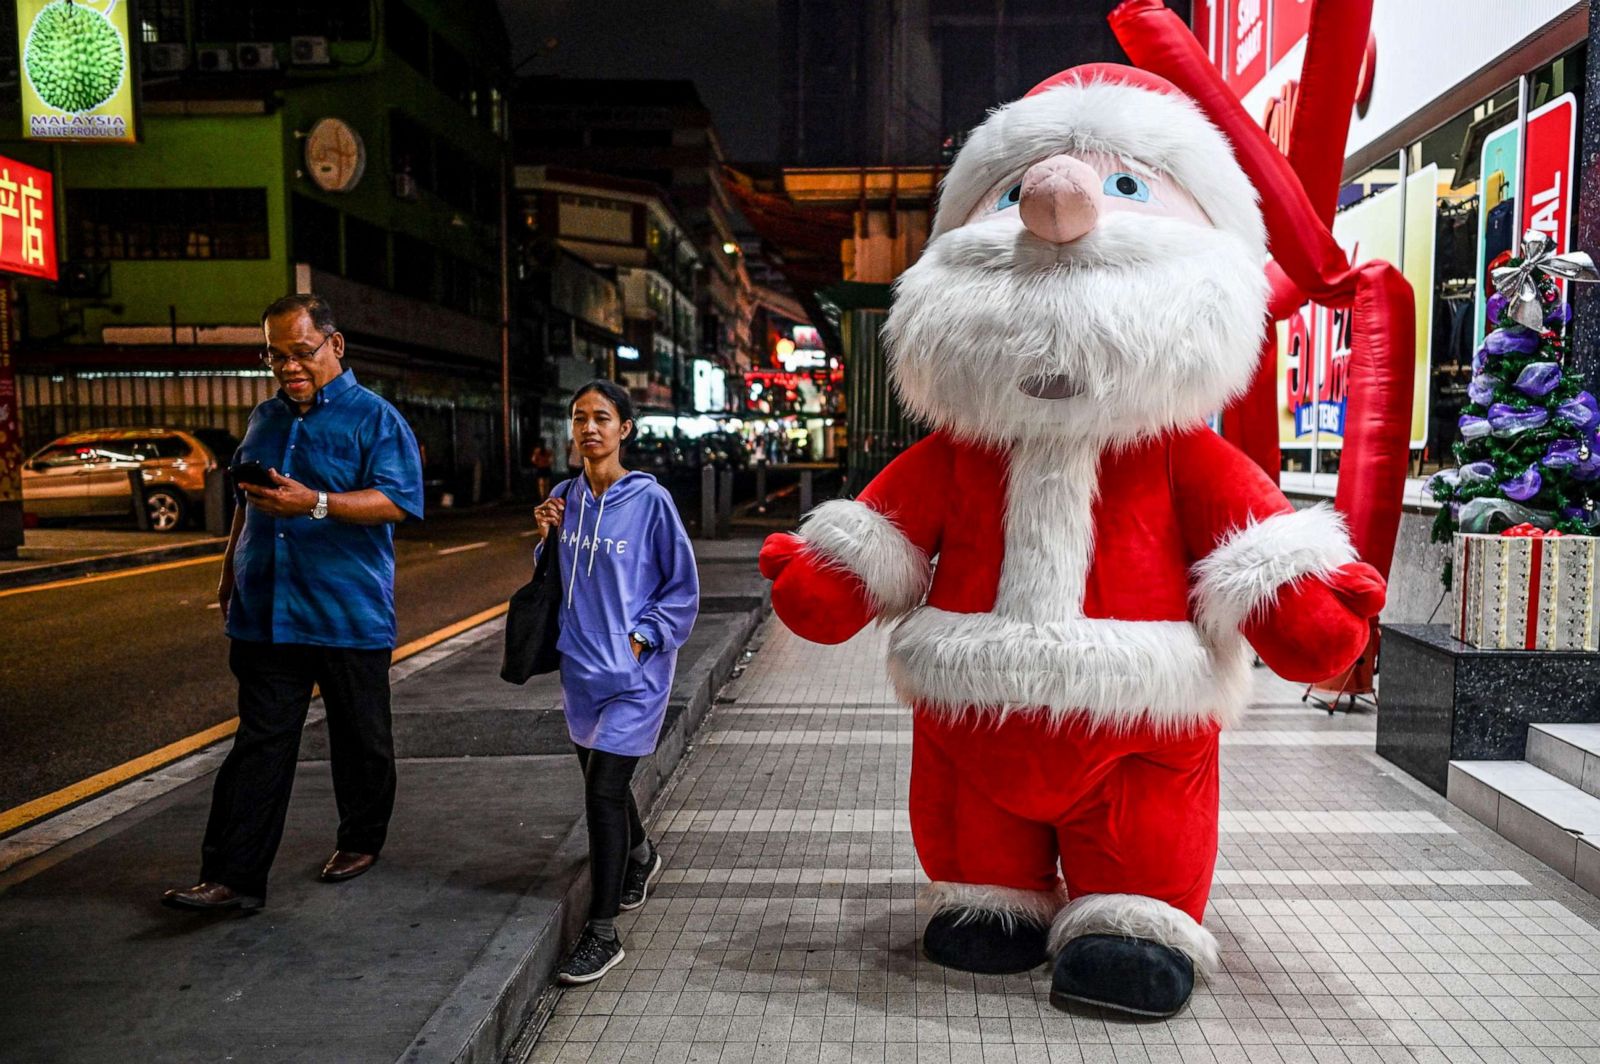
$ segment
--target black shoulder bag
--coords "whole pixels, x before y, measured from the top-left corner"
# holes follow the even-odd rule
[[[546,540],[535,567],[532,579],[511,596],[506,616],[504,652],[500,675],[504,681],[523,685],[530,677],[555,671],[559,666],[561,657],[557,648],[562,591],[558,561],[560,529],[558,524],[553,530],[558,535],[555,544]],[[577,481],[574,477],[561,497],[565,502]]]

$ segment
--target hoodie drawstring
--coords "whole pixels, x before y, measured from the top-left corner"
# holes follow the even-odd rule
[[[588,566],[586,570],[586,577],[591,576],[594,562],[600,540],[600,529],[605,507],[605,498],[607,493],[600,495],[596,524],[593,534],[593,539]]]
[[[580,493],[580,514],[576,542],[581,543],[581,530],[586,508],[587,492]],[[567,597],[567,607],[571,610],[573,602],[573,592],[578,568],[574,564],[572,573],[569,579],[569,585]]]

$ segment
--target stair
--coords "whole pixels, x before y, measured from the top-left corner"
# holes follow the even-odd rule
[[[1452,803],[1593,894],[1600,895],[1600,724],[1537,724],[1529,727],[1525,761],[1452,761],[1449,767],[1447,797]]]

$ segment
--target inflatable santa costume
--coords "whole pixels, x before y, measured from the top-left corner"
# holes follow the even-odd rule
[[[796,535],[772,536],[761,553],[777,613],[798,635],[822,643],[845,641],[874,619],[893,621],[888,670],[913,716],[912,831],[937,904],[922,941],[929,958],[978,973],[1023,971],[1055,955],[1054,995],[1158,1016],[1179,1010],[1218,949],[1202,922],[1218,846],[1218,731],[1238,714],[1250,691],[1251,648],[1283,677],[1311,682],[1337,674],[1361,655],[1384,593],[1381,577],[1355,558],[1338,515],[1325,508],[1296,511],[1260,470],[1203,423],[1249,384],[1266,318],[1263,227],[1254,191],[1220,132],[1169,82],[1129,67],[1096,65],[1067,70],[991,116],[974,132],[947,173],[931,238],[920,260],[899,279],[886,331],[894,379],[904,403],[934,429],[851,500],[820,505]]]

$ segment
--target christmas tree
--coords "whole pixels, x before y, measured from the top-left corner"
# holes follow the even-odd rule
[[[1436,474],[1427,485],[1434,498],[1443,504],[1434,527],[1434,540],[1448,542],[1453,532],[1496,533],[1521,524],[1575,534],[1594,534],[1600,525],[1595,499],[1600,496],[1600,405],[1578,377],[1565,373],[1566,335],[1572,315],[1549,272],[1588,280],[1553,260],[1588,256],[1552,256],[1543,235],[1530,232],[1525,238],[1525,258],[1513,258],[1495,274],[1497,292],[1486,303],[1491,329],[1474,356],[1468,403],[1460,417],[1454,452],[1460,467]]]

